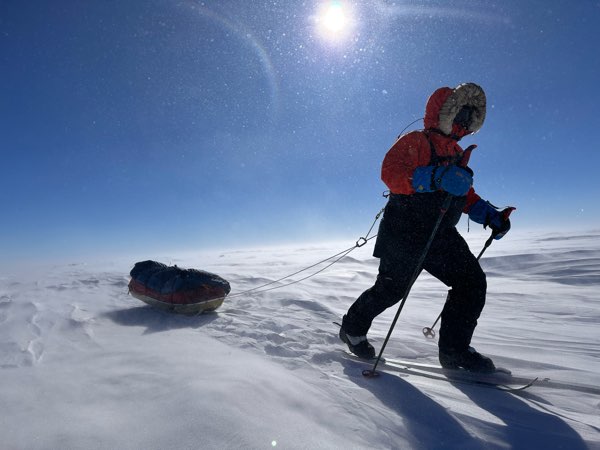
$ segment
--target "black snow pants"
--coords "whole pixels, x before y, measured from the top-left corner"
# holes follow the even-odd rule
[[[468,348],[480,314],[484,306],[487,286],[486,277],[477,260],[454,226],[446,226],[439,229],[423,264],[423,269],[451,288],[448,300],[443,309],[439,338],[439,349],[447,351],[462,351]],[[354,336],[366,335],[375,317],[400,301],[405,293],[429,236],[427,233],[409,234],[394,240],[393,251],[384,251],[380,256],[379,272],[375,284],[361,295],[350,308],[344,320],[344,327],[347,333]]]

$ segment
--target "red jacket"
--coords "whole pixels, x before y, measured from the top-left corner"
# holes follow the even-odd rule
[[[462,161],[464,154],[466,160],[468,157],[458,143],[459,138],[472,132],[453,125],[451,134],[447,135],[440,131],[440,117],[445,118],[439,113],[443,108],[448,106],[449,99],[455,90],[448,88],[439,88],[428,100],[424,122],[425,130],[411,132],[399,138],[387,153],[383,161],[381,173],[381,178],[393,194],[413,195],[415,191],[412,185],[413,172],[417,167],[432,165],[431,156],[433,147],[441,165],[456,163],[466,166],[467,161]],[[467,203],[463,212],[468,212],[471,206],[480,199],[472,187],[467,194]]]

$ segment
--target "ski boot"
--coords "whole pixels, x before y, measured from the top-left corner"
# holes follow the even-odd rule
[[[344,319],[340,328],[339,336],[342,341],[347,344],[350,352],[363,359],[375,359],[375,350],[373,346],[368,342],[366,335],[362,336],[354,336],[347,334],[344,328]]]
[[[440,349],[439,356],[439,360],[442,367],[448,369],[457,369],[461,368],[470,372],[483,373],[492,373],[496,371],[496,368],[491,359],[478,353],[473,347],[469,347],[466,351],[455,351],[451,349],[445,350]]]

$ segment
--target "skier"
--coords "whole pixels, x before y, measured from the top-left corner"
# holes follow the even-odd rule
[[[443,309],[439,341],[439,361],[444,368],[461,368],[475,372],[493,372],[495,367],[491,359],[475,351],[470,344],[477,321],[484,306],[487,286],[486,277],[477,260],[455,227],[463,212],[468,214],[471,220],[490,227],[498,240],[510,230],[508,215],[513,208],[500,211],[476,194],[472,186],[473,172],[467,165],[469,155],[475,145],[464,151],[457,143],[464,136],[475,133],[482,127],[486,113],[486,97],[481,87],[473,83],[464,83],[455,88],[443,87],[435,91],[428,100],[424,121],[425,129],[408,133],[400,137],[387,153],[383,161],[381,176],[390,191],[374,250],[374,256],[380,259],[379,271],[375,284],[358,297],[343,318],[339,336],[348,346],[351,352],[362,358],[375,358],[375,351],[366,336],[374,318],[403,297],[448,196],[452,196],[451,206],[447,209],[423,263],[423,268],[451,288],[447,301]]]

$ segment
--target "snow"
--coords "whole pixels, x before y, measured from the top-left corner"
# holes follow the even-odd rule
[[[103,262],[96,259],[24,269],[6,268],[0,278],[0,421],[1,449],[145,449],[230,448],[234,449],[437,448],[464,449],[548,448],[600,448],[600,394],[567,388],[569,383],[599,386],[600,356],[598,289],[600,285],[600,230],[583,233],[512,233],[486,250],[481,262],[488,275],[488,301],[472,344],[518,376],[548,378],[564,385],[557,387],[534,386],[518,395],[472,385],[449,383],[388,372],[373,380],[362,377],[363,365],[345,358],[334,321],[338,321],[356,297],[373,282],[377,267],[370,242],[315,277],[271,291],[230,296],[217,312],[198,316],[183,316],[152,309],[127,294],[128,273],[137,260],[149,259],[212,271],[231,281],[233,295],[286,276],[351,246],[348,242],[165,255],[145,254]],[[438,316],[446,295],[445,285],[423,273],[414,287],[385,352],[386,356],[436,364],[436,344],[420,332]],[[379,350],[397,308],[391,308],[375,320],[369,337]],[[477,255],[488,234],[474,231],[465,235]]]

